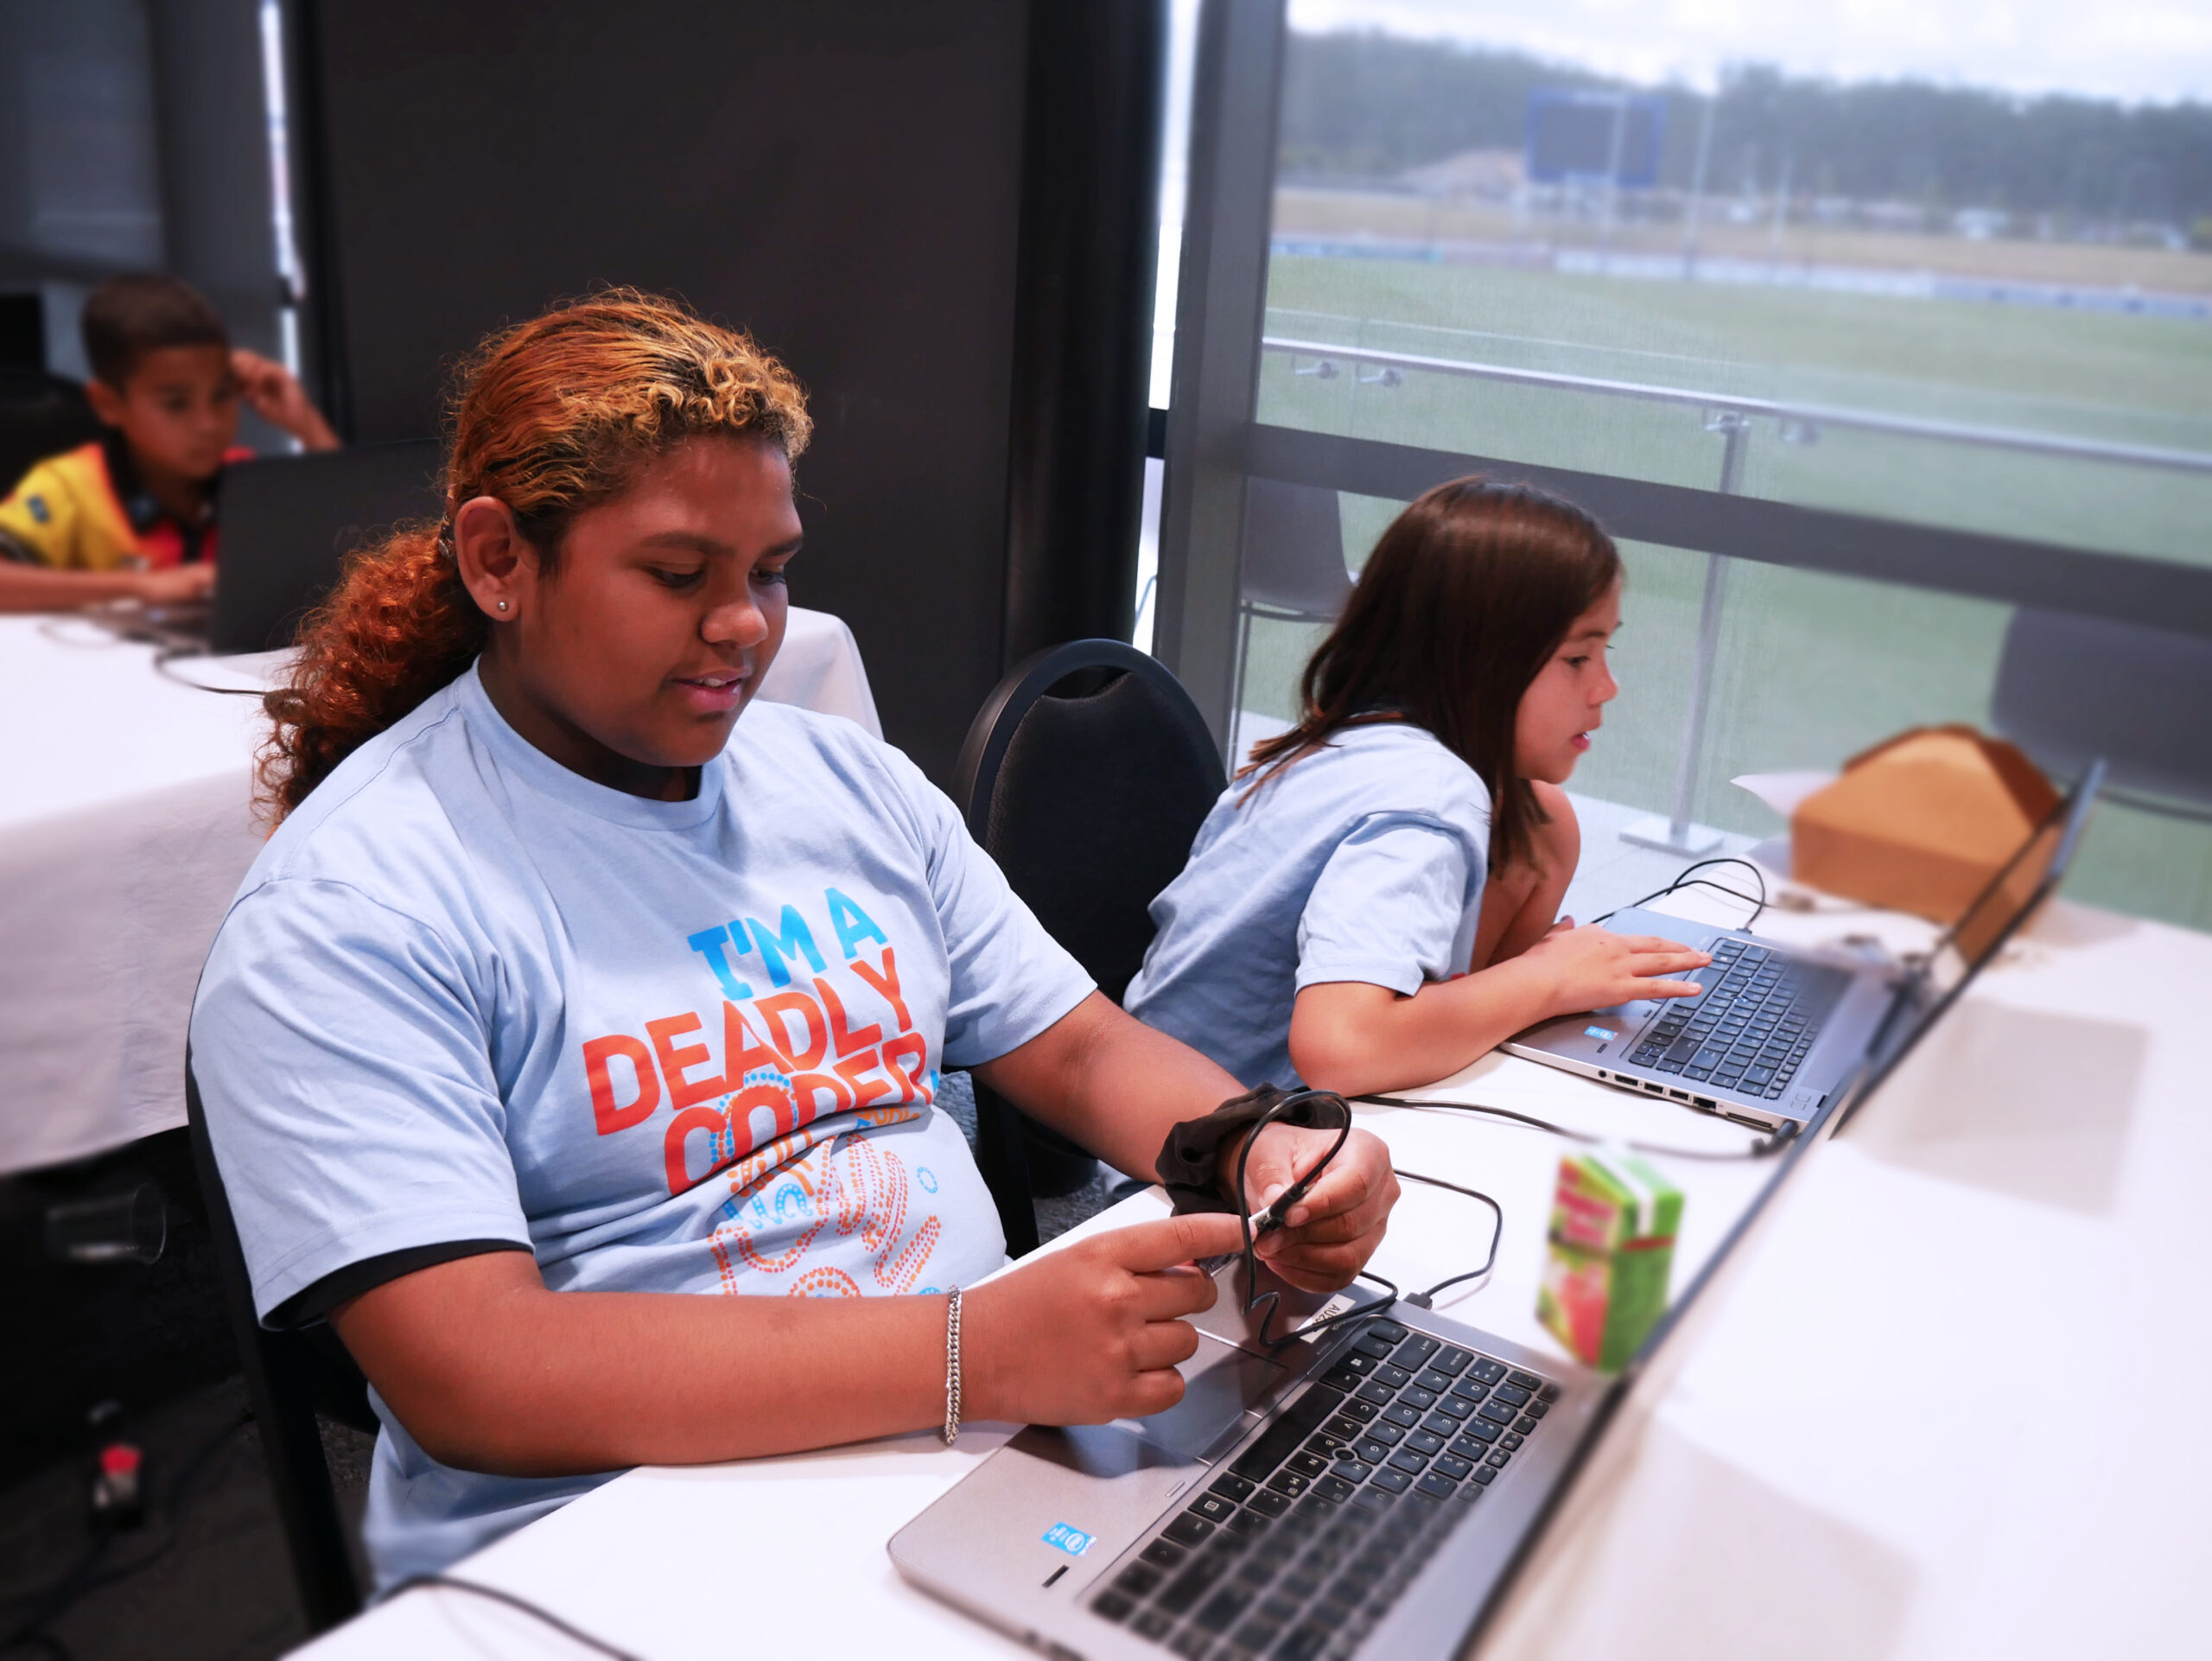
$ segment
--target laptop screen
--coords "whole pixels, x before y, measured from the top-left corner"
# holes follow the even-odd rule
[[[1853,1115],[2037,905],[2057,886],[2072,858],[2104,776],[2105,763],[2094,760],[2072,792],[2024,841],[2005,867],[1938,940],[1927,958],[1901,982],[1885,1020],[1869,1042],[1863,1064],[1833,1101],[1826,1122],[1831,1134]],[[1677,1326],[1815,1138],[1809,1135],[1796,1138],[1779,1159],[1775,1174],[1737,1221],[1696,1277],[1655,1325],[1622,1378],[1630,1383]]]
[[[2009,932],[2011,926],[2038,899],[2056,862],[2056,856],[2072,818],[2073,798],[2056,806],[2009,862],[1966,909],[1938,944],[1931,967],[1931,978],[1938,993],[1946,992],[1986,961]]]
[[[2104,763],[2094,761],[2071,793],[2036,828],[2005,866],[1948,929],[1900,988],[1897,999],[1869,1046],[1867,1066],[1853,1108],[1906,1051],[1971,977],[1983,967],[2031,911],[2056,888],[2071,860],[2090,809],[2103,780]]]

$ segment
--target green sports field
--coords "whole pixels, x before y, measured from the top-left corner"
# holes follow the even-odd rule
[[[2212,322],[2012,304],[1648,280],[1398,260],[1277,256],[1272,265],[1268,334],[1620,380],[2133,444],[2212,452]],[[1777,821],[1727,780],[1745,772],[1830,766],[1904,726],[1952,719],[1985,726],[2008,607],[1745,561],[1734,563],[1695,811],[1706,823],[1766,835]],[[1831,428],[1802,430],[1760,419],[1751,430],[1742,488],[1751,495],[2193,563],[2212,563],[2212,476]],[[1722,442],[1693,409],[1416,373],[1396,386],[1363,383],[1346,360],[1333,379],[1295,373],[1315,360],[1268,354],[1262,371],[1258,413],[1269,423],[1711,488],[1719,478]],[[1630,544],[1627,621],[1615,654],[1624,690],[1575,785],[1592,794],[1657,809],[1670,799],[1707,558],[1678,550]],[[2212,929],[2212,828],[2107,805],[2069,893],[2123,910]],[[1243,707],[1282,715],[1313,630],[1257,625]],[[1398,504],[1346,500],[1346,556],[1356,567]]]

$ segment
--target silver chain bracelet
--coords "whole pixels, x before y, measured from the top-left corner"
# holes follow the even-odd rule
[[[961,1329],[962,1290],[956,1286],[950,1289],[948,1304],[945,1421],[940,1435],[948,1448],[956,1443],[961,1422],[962,1397]]]

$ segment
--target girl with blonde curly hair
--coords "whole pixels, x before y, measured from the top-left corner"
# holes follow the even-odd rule
[[[784,634],[787,571],[801,544],[791,471],[810,431],[799,385],[751,341],[652,296],[620,290],[556,309],[492,338],[465,368],[454,410],[443,517],[359,556],[307,629],[261,770],[276,828],[225,919],[192,1022],[194,1071],[264,1321],[283,1327],[328,1319],[372,1384],[380,1420],[365,1533],[381,1585],[437,1569],[632,1464],[721,1461],[982,1418],[1072,1423],[1158,1411],[1176,1401],[1211,1282],[1186,1265],[1238,1243],[1233,1217],[1188,1215],[1096,1237],[959,1294],[1004,1263],[1004,1238],[962,1133],[935,1104],[942,1066],[961,1066],[1124,1170],[1148,1171],[1170,1131],[1239,1092],[1226,1072],[1116,1009],[1040,928],[916,767],[847,722],[751,699]],[[1381,1143],[1358,1132],[1266,1248],[1285,1278],[1313,1289],[1344,1284],[1377,1244],[1395,1188]],[[1247,1187],[1255,1209],[1284,1188],[1331,1133],[1279,1127],[1253,1149]]]

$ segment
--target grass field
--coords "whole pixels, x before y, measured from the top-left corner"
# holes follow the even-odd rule
[[[1988,304],[1576,277],[1490,267],[1280,257],[1273,263],[1268,333],[1497,363],[2178,448],[2212,450],[2212,323]],[[1735,561],[1695,809],[1703,821],[1763,836],[1778,827],[1769,811],[1726,781],[1740,773],[1832,765],[1905,726],[1952,719],[1984,726],[2010,608],[1992,602]],[[1771,422],[1754,423],[1743,488],[1756,495],[2197,563],[2212,563],[2212,477],[1827,430],[1791,443]],[[1291,360],[1271,354],[1262,371],[1258,413],[1267,422],[1707,487],[1717,481],[1721,440],[1704,430],[1700,411],[1416,373],[1395,387],[1295,375]],[[1630,544],[1627,619],[1615,656],[1624,690],[1575,785],[1590,794],[1656,809],[1669,801],[1682,728],[1706,557]],[[2212,929],[2212,828],[2107,805],[2069,892],[2123,910]],[[1256,625],[1243,706],[1287,715],[1296,671],[1317,633],[1294,625]],[[1347,558],[1356,568],[1399,504],[1344,499]]]
[[[1753,224],[1729,223],[1730,199],[1716,195],[1706,210],[1698,240],[1703,253],[1720,257],[1930,270],[1962,277],[1999,277],[2026,281],[2118,286],[2189,294],[2212,292],[2212,255],[2199,251],[2011,238],[1973,239],[1826,226],[1798,217],[1783,228],[1778,241],[1767,218],[1771,205],[1760,201]],[[1278,234],[1388,237],[1429,240],[1493,242],[1539,234],[1562,245],[1594,246],[1603,233],[1594,221],[1562,220],[1530,226],[1505,202],[1433,198],[1396,193],[1288,187],[1276,192],[1274,224]],[[1679,223],[1619,224],[1611,245],[1624,251],[1676,252],[1684,240]]]

